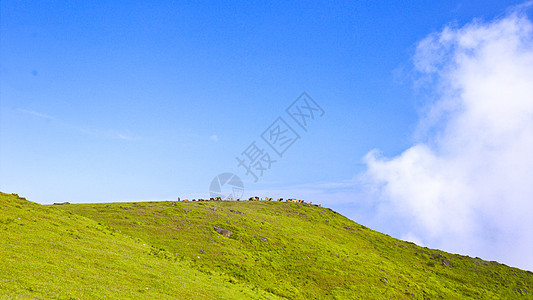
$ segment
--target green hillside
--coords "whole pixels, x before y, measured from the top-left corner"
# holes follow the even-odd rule
[[[313,299],[337,298],[342,299],[463,299],[467,298],[502,299],[533,299],[533,273],[496,263],[425,248],[389,237],[360,225],[328,209],[299,203],[257,201],[159,202],[96,204],[75,204],[56,206],[39,205],[3,192],[0,196],[0,298],[118,299],[123,298],[150,299],[264,299],[272,298]],[[224,230],[233,231],[230,237],[223,236]]]
[[[412,243],[401,241],[362,226],[329,209],[297,203],[258,201],[209,201],[205,202],[158,202],[63,205],[60,209],[88,217],[118,230],[122,233],[139,239],[189,263],[199,270],[208,274],[215,271],[229,276],[232,282],[244,283],[283,297],[295,299],[331,298],[360,298],[364,299],[387,298],[423,299],[428,298],[462,299],[467,298],[502,299],[533,298],[533,273],[492,262],[420,247]],[[234,232],[229,238],[217,233],[214,226]]]
[[[175,260],[169,253],[157,250],[144,241],[121,233],[105,224],[50,206],[44,206],[27,201],[16,196],[0,193],[0,299],[133,299],[218,299],[245,299],[278,298],[252,286],[233,282],[228,276],[214,272],[206,273],[191,268],[191,264],[184,261]]]

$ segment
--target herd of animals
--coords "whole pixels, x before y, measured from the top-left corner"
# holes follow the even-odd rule
[[[182,200],[178,197],[178,201],[187,202],[193,202],[214,201],[233,201],[235,200],[233,198],[223,199],[220,197],[211,197],[209,200],[200,198],[198,199],[194,199],[190,200],[186,199]],[[308,205],[314,205],[320,207],[321,207],[321,204],[313,204],[313,202],[307,202],[304,200],[292,199],[288,199],[284,200],[283,198],[278,198],[277,201],[280,202],[284,202],[282,201],[289,202],[300,203]],[[256,196],[257,197],[251,197],[247,200],[250,201],[274,201],[274,199],[270,197],[260,198]],[[61,203],[54,203],[54,205],[62,205],[71,204],[68,202],[65,202]],[[234,201],[243,201],[239,198]]]
[[[212,197],[209,199],[201,199],[203,198],[189,200],[187,199],[181,200],[178,196],[178,201],[186,202],[190,202],[190,201],[194,202],[199,201],[197,202],[210,201],[244,201],[239,198],[235,199],[232,198],[224,199],[220,197]],[[280,202],[284,202],[282,201],[289,202],[300,203],[310,205],[314,205],[320,207],[321,207],[321,204],[313,204],[313,202],[306,202],[305,200],[291,199],[278,198],[277,201]],[[260,198],[256,196],[255,197],[251,197],[247,200],[250,201],[275,201],[274,199],[270,197]]]

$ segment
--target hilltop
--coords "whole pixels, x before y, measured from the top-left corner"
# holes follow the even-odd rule
[[[79,215],[50,206],[36,204],[14,195],[0,193],[0,299],[50,299],[54,298],[63,299],[147,299],[198,298],[203,299],[226,298],[250,299],[265,298],[276,299],[276,296],[247,285],[230,282],[228,276],[214,272],[210,274],[196,270],[189,263],[171,258],[161,259],[164,252],[137,238],[120,233],[118,230]]]
[[[497,298],[502,299],[533,298],[533,273],[497,263],[426,248],[385,235],[360,225],[329,209],[306,204],[269,201],[144,202],[132,203],[74,204],[55,206],[44,206],[19,199],[11,195],[2,194],[2,204],[8,203],[12,208],[0,212],[0,235],[2,256],[8,249],[9,269],[0,268],[0,275],[8,280],[0,281],[0,294],[22,292],[29,296],[50,285],[75,297],[85,297],[92,287],[101,292],[108,287],[116,289],[120,282],[129,280],[125,274],[134,274],[136,283],[123,290],[134,290],[145,281],[158,282],[150,287],[165,298],[217,298],[234,299],[279,297],[292,299],[327,298],[368,298],[432,299]],[[23,277],[25,268],[41,269],[54,283],[45,283],[43,277],[35,276],[30,280]],[[123,271],[124,277],[109,276],[109,270],[118,269]],[[73,274],[85,274],[84,281],[76,280]],[[40,287],[32,291],[27,289],[31,282]],[[54,269],[43,268],[57,259]],[[15,258],[24,253],[25,263]],[[20,251],[4,245],[6,240]],[[68,257],[68,263],[60,263],[62,257]],[[23,215],[24,221],[16,219],[15,215]],[[132,291],[132,296],[145,297]],[[55,237],[43,239],[43,234]],[[189,289],[198,292],[186,294]],[[89,279],[102,276],[100,280]],[[191,281],[188,276],[197,276]]]

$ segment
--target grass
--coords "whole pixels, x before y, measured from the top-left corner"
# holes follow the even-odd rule
[[[64,205],[61,209],[96,220],[132,237],[138,238],[170,253],[191,264],[196,269],[209,274],[213,271],[228,275],[234,281],[251,285],[279,296],[294,299],[329,298],[440,298],[453,299],[476,298],[513,299],[533,296],[533,273],[497,263],[420,247],[412,243],[398,240],[360,225],[329,209],[297,203],[258,201],[211,201],[207,202],[159,202]],[[214,225],[235,232],[230,238],[224,237],[214,231]]]
[[[115,229],[91,219],[51,206],[43,206],[21,199],[15,195],[0,194],[0,299],[133,299],[168,299],[172,298],[187,299],[260,299],[277,297],[252,285],[235,283],[226,275],[213,272],[209,274],[196,270],[190,263],[176,259],[168,253],[155,248],[140,239],[120,233]]]
[[[266,298],[311,299],[437,299],[512,299],[533,297],[533,273],[497,263],[422,247],[384,235],[356,223],[329,209],[297,203],[257,201],[161,202],[82,204],[43,206],[20,199],[14,195],[0,194],[3,210],[0,214],[0,294],[6,298],[27,297],[36,298],[148,298],[243,299]],[[214,230],[215,226],[233,231],[231,237],[224,237]]]

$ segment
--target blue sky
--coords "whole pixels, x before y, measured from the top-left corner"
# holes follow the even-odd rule
[[[16,192],[38,203],[135,201],[209,197],[209,185],[216,175],[225,172],[236,173],[244,182],[246,195],[303,198],[329,206],[358,221],[398,237],[409,237],[411,231],[404,221],[376,217],[376,203],[367,204],[368,194],[359,178],[367,169],[366,155],[375,148],[385,157],[396,157],[417,142],[422,117],[430,101],[418,86],[420,82],[413,65],[420,41],[449,25],[459,27],[477,20],[487,22],[500,17],[520,1],[373,2],[264,2],[227,4],[213,1],[195,2],[88,2],[1,1],[0,191]],[[285,110],[304,90],[324,109],[324,115],[311,121],[307,133],[291,123],[301,136],[256,183],[237,162],[236,158],[254,141],[261,142],[260,134],[278,117],[291,121]],[[419,243],[441,246],[419,232]],[[449,246],[452,250],[471,251]]]

